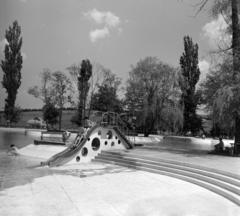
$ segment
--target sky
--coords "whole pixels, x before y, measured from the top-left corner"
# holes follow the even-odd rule
[[[21,35],[23,39],[23,43],[21,51],[23,56],[22,83],[18,91],[16,103],[22,108],[40,108],[44,105],[41,100],[35,98],[27,93],[28,88],[34,85],[40,86],[39,74],[46,66],[53,72],[60,70],[68,75],[66,68],[74,64],[79,64],[84,59],[88,59],[92,62],[98,63],[109,69],[122,79],[123,85],[128,78],[131,66],[148,56],[155,56],[160,60],[178,68],[180,57],[184,50],[182,38],[188,34],[199,47],[199,66],[202,80],[211,66],[211,61],[207,53],[216,46],[215,41],[224,25],[223,17],[212,18],[208,12],[213,0],[210,0],[204,9],[195,17],[197,10],[194,5],[202,0],[0,0],[0,59],[4,60],[4,49],[6,42],[5,33],[16,19],[21,27]],[[7,94],[0,83],[0,110],[4,110],[4,101]],[[0,67],[0,80],[2,81],[3,73]]]

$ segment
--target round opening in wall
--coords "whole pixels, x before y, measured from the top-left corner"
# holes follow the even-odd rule
[[[88,141],[90,141],[90,138],[88,138]]]
[[[102,133],[100,129],[98,132],[98,135],[101,135]]]
[[[105,145],[107,145],[107,143],[109,142],[105,141]]]
[[[116,144],[113,142],[112,141],[111,146],[114,146]]]
[[[116,139],[118,139],[117,135],[115,138]]]
[[[84,147],[81,152],[82,156],[85,156],[83,157],[87,156],[88,152],[88,149],[85,147]]]
[[[121,140],[118,140],[118,144],[121,144]]]
[[[79,162],[80,161],[80,157],[78,155],[76,158],[76,162]]]
[[[113,135],[112,131],[110,130],[109,130],[106,135],[107,135],[107,139],[112,139]]]
[[[100,148],[100,139],[98,138],[94,138],[92,141],[92,148],[95,152],[96,151]]]

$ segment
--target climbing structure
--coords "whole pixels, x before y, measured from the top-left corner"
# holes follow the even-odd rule
[[[59,166],[63,165],[67,163],[78,163],[91,161],[95,157],[103,150],[118,149],[132,149],[133,145],[128,139],[126,135],[128,135],[129,131],[128,129],[119,116],[119,115],[113,112],[108,112],[104,113],[98,112],[94,112],[90,119],[94,121],[94,126],[88,130],[86,135],[81,140],[81,137],[77,140],[65,150],[52,156],[52,157],[47,160],[42,162],[43,165],[49,165],[50,167]]]

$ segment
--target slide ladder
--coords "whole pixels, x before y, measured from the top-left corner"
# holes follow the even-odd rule
[[[119,134],[118,135],[124,144],[127,150],[128,149],[133,149],[133,147],[131,143],[121,131],[119,128],[120,127],[115,127],[117,126],[113,127],[113,130],[117,133],[115,134]]]

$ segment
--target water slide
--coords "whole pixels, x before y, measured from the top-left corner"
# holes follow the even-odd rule
[[[69,162],[79,154],[79,152],[85,144],[93,131],[97,128],[99,127],[99,125],[95,125],[89,130],[83,140],[76,146],[72,145],[63,151],[53,156],[49,159],[46,161],[41,163],[44,165],[48,164],[51,167],[60,166],[65,164]]]
[[[48,163],[55,160],[68,152],[71,151],[71,147],[72,147],[74,143],[72,143],[69,147],[62,151],[54,155],[46,161],[41,162],[41,165],[48,165]],[[79,140],[76,139],[73,141],[77,142]]]

